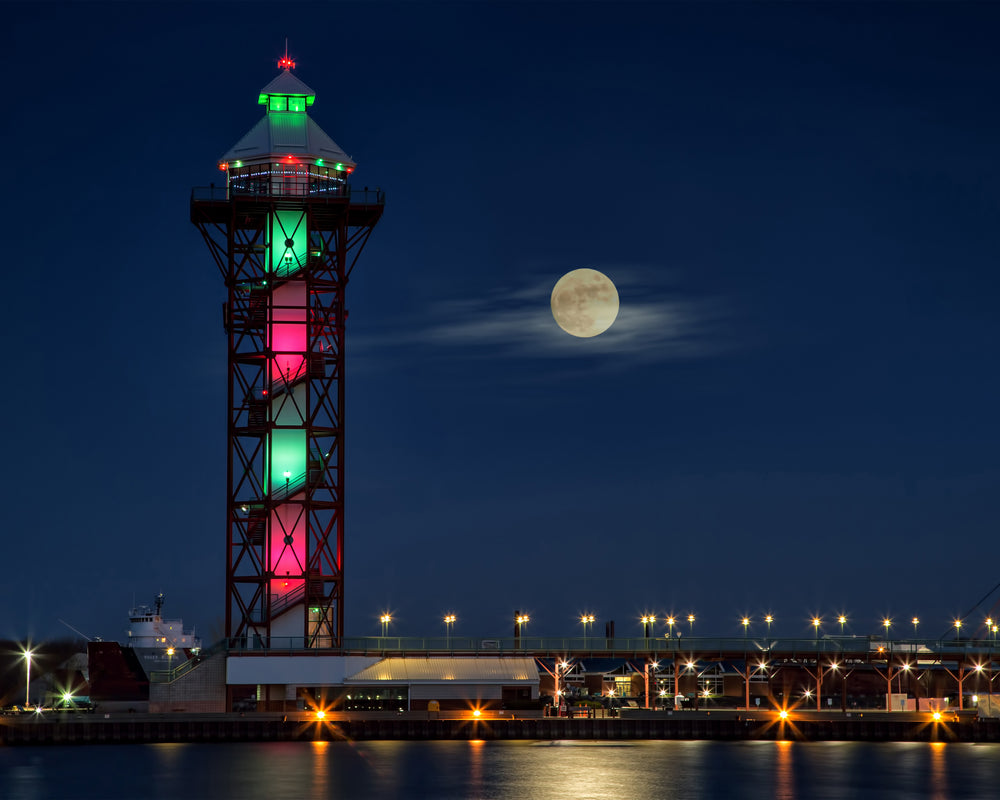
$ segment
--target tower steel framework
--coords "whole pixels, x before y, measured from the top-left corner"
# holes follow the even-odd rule
[[[294,63],[282,60],[284,71],[261,92],[259,102],[267,107],[267,114],[218,164],[226,174],[226,187],[194,188],[191,199],[191,221],[200,230],[227,287],[223,315],[228,342],[228,400],[226,534],[226,636],[269,645],[312,648],[341,646],[343,635],[344,569],[344,505],[345,289],[351,273],[384,207],[382,191],[353,192],[347,180],[356,165],[306,114],[315,94],[291,73]]]

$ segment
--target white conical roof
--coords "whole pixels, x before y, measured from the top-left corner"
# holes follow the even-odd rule
[[[260,121],[220,158],[220,162],[276,160],[289,156],[321,159],[331,166],[337,163],[351,171],[357,164],[303,111],[268,111]],[[316,93],[298,78],[286,69],[260,91],[260,102],[266,104],[269,95],[305,96],[307,105],[311,105]]]
[[[315,98],[315,92],[287,69],[286,69],[260,91],[259,103],[264,104],[268,95],[288,95],[305,96],[309,98]],[[306,104],[311,105],[313,100],[309,99]]]
[[[341,163],[352,170],[357,164],[304,112],[271,112],[261,120],[243,137],[221,157],[220,161],[229,162],[238,160],[247,161],[274,156],[274,161],[289,155],[300,157],[309,156],[332,163]]]

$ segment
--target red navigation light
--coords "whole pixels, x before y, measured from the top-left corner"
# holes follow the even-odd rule
[[[219,165],[219,169],[223,171],[227,170],[228,166],[229,165],[225,162],[221,162]]]
[[[286,69],[294,69],[296,65],[294,61],[290,59],[286,56],[278,60],[278,64],[279,68]]]

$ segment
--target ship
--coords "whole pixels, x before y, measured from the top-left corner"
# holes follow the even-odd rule
[[[201,641],[193,627],[185,630],[182,619],[166,619],[161,615],[165,596],[160,592],[154,599],[154,606],[142,605],[134,606],[129,612],[128,646],[136,653],[147,679],[152,671],[169,671],[191,658],[198,655],[201,649]]]
[[[150,675],[153,671],[169,671],[199,655],[202,643],[194,628],[186,629],[181,619],[165,619],[162,614],[164,596],[161,592],[154,599],[153,606],[141,605],[134,606],[129,613],[128,641],[124,646],[115,641],[88,640],[88,661],[91,700],[104,710],[118,709],[144,712],[148,704]]]

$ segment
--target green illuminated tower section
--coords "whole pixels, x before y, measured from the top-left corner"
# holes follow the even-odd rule
[[[224,277],[226,292],[223,314],[228,343],[228,395],[226,545],[226,636],[244,639],[248,645],[298,649],[339,647],[343,639],[344,535],[344,355],[345,291],[348,278],[384,206],[382,191],[352,192],[348,179],[356,164],[308,115],[316,94],[292,73],[294,62],[280,60],[281,73],[258,94],[266,114],[218,163],[226,184],[193,190],[190,212]]]

